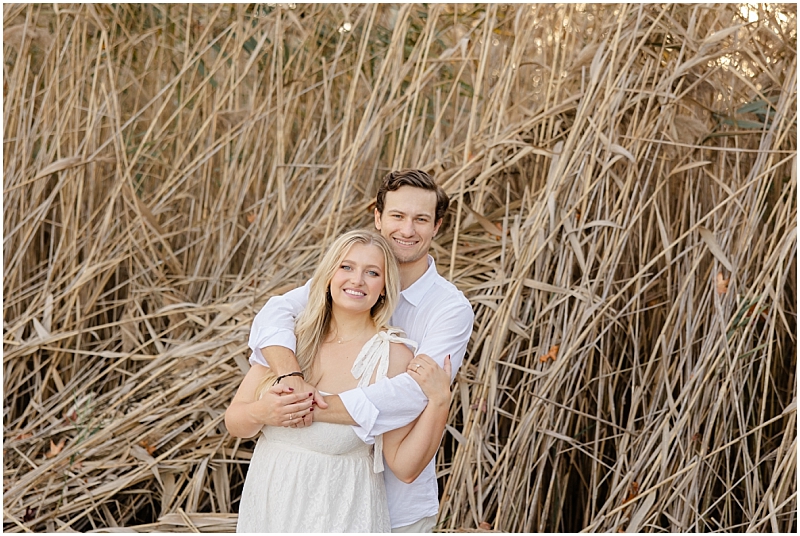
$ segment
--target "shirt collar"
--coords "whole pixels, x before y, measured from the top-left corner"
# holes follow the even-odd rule
[[[433,256],[427,255],[428,267],[424,274],[411,285],[399,294],[412,305],[416,307],[420,303],[434,283],[435,279],[438,274]]]

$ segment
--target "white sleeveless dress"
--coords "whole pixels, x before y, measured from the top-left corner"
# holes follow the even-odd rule
[[[376,438],[375,448],[361,441],[350,426],[317,422],[306,428],[263,427],[247,473],[239,509],[237,532],[387,532],[391,530],[383,477],[382,438]],[[373,371],[377,371],[376,381],[385,378],[388,368],[390,342],[406,343],[416,348],[415,343],[399,336],[403,331],[391,328],[386,332],[379,332],[363,346],[351,370],[360,388],[370,383]]]

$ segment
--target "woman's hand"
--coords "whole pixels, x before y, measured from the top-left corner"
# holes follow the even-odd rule
[[[440,367],[433,359],[424,354],[419,354],[410,362],[407,368],[407,372],[420,386],[424,393],[428,397],[429,403],[432,401],[442,404],[449,405],[450,401],[451,365],[449,354],[445,359],[444,364],[444,368]]]
[[[297,426],[303,422],[304,417],[309,416],[313,410],[313,392],[306,392],[298,393],[291,387],[277,383],[264,392],[260,399],[253,401],[248,408],[248,412],[255,421],[271,426]]]
[[[256,399],[256,394],[261,383],[270,373],[268,368],[255,363],[245,376],[225,414],[225,426],[233,437],[247,438],[254,437],[265,425],[276,426],[299,426],[311,415],[314,399],[311,389],[297,390],[288,385],[277,384],[266,390],[260,399]]]

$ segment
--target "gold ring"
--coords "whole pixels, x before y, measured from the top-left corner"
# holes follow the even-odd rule
[[[289,416],[289,420],[293,420],[294,419],[293,414],[294,413],[290,413]]]
[[[417,362],[415,371],[417,371],[421,368],[421,364],[418,363]]]

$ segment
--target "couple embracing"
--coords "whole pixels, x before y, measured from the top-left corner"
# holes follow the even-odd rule
[[[434,457],[446,425],[450,399],[450,384],[463,360],[474,317],[470,304],[458,289],[439,275],[428,251],[449,204],[448,196],[424,171],[406,170],[388,173],[378,190],[375,213],[376,231],[351,231],[338,238],[323,257],[311,280],[304,286],[269,300],[254,320],[249,341],[251,366],[226,412],[226,426],[234,437],[259,437],[248,471],[239,510],[238,532],[432,532],[439,506]]]

